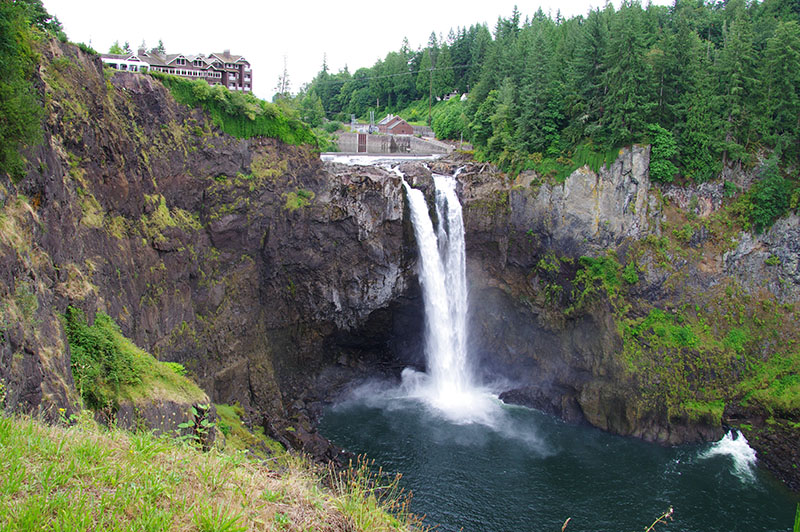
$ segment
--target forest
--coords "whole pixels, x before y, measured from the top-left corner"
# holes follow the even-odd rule
[[[800,148],[800,0],[693,2],[678,0],[670,7],[626,1],[616,10],[611,4],[570,19],[538,12],[526,17],[515,9],[511,16],[499,18],[492,31],[482,24],[450,31],[446,38],[432,33],[426,47],[412,51],[407,42],[369,68],[331,73],[326,64],[298,96],[300,112],[309,120],[327,119],[345,121],[352,115],[365,118],[371,110],[396,113],[411,121],[430,121],[438,137],[471,141],[477,158],[497,163],[504,169],[517,172],[528,168],[563,175],[579,164],[598,164],[614,158],[619,147],[635,143],[652,143],[651,177],[662,182],[685,179],[701,182],[718,176],[724,169],[751,168],[768,159],[787,172],[796,172]],[[469,96],[447,99],[452,94]]]

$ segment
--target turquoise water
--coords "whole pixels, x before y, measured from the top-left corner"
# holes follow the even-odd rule
[[[589,427],[571,425],[530,409],[498,405],[492,427],[480,424],[455,424],[445,420],[416,400],[373,396],[368,400],[352,400],[328,409],[320,423],[321,433],[350,452],[366,455],[387,470],[403,473],[402,485],[414,493],[411,505],[413,512],[426,515],[425,523],[447,531],[559,531],[566,518],[571,518],[566,531],[642,531],[671,506],[675,509],[673,522],[655,527],[659,531],[786,531],[792,528],[797,498],[766,472],[746,464],[748,448],[736,442],[667,448],[613,435]]]

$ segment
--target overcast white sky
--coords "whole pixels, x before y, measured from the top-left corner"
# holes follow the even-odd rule
[[[378,1],[275,1],[215,0],[136,0],[131,2],[107,0],[43,0],[46,10],[58,17],[71,41],[89,43],[100,52],[107,52],[114,41],[129,42],[134,52],[144,39],[148,48],[154,47],[161,38],[168,53],[205,54],[230,49],[233,54],[243,55],[252,65],[255,95],[265,99],[272,99],[285,56],[293,94],[318,73],[326,53],[330,71],[335,72],[347,65],[351,71],[370,66],[391,51],[398,50],[406,36],[412,49],[425,45],[432,30],[446,37],[449,29],[487,22],[491,31],[499,16],[509,17],[517,4],[523,19],[541,7],[554,15],[559,8],[565,17],[587,13],[591,7],[602,7],[604,0],[539,0],[535,1],[477,0],[446,2],[432,0]],[[656,0],[656,3],[672,3],[668,0]]]

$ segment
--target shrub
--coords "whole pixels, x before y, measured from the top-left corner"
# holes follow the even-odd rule
[[[292,212],[300,208],[306,207],[310,205],[315,196],[313,191],[302,189],[296,189],[298,190],[286,194],[286,202],[283,208]]]
[[[565,311],[569,313],[584,307],[591,300],[604,292],[613,302],[619,294],[622,284],[621,266],[613,254],[609,253],[605,256],[595,258],[587,256],[580,257],[578,263],[580,267],[576,273],[573,283],[572,293],[573,305]]]
[[[91,55],[98,55],[98,52],[90,46],[82,42],[78,43],[77,44],[78,48],[84,52],[85,53]]]
[[[0,140],[0,174],[6,174],[16,181],[24,177],[26,161],[19,152],[22,147],[39,142],[41,138],[41,127],[40,122],[43,112],[41,105],[37,98],[37,93],[31,81],[37,56],[32,47],[33,38],[30,26],[34,16],[23,2],[0,2]]]
[[[622,277],[625,282],[629,284],[636,284],[639,280],[638,269],[637,265],[635,261],[630,261],[625,267],[622,274]]]
[[[459,139],[460,135],[466,132],[467,127],[466,108],[466,102],[462,102],[457,98],[453,98],[442,104],[437,105],[432,115],[432,127],[438,139]]]
[[[770,228],[774,222],[786,214],[789,209],[793,185],[781,175],[776,160],[771,159],[765,166],[761,173],[761,178],[752,188],[749,195],[749,206],[750,220],[756,232],[760,233]]]
[[[179,77],[151,71],[150,75],[164,83],[178,102],[193,107],[200,107],[211,116],[214,123],[226,133],[237,138],[250,138],[258,136],[277,138],[288,144],[317,144],[317,138],[308,126],[295,117],[290,116],[274,104],[261,100],[250,94],[229,90],[221,85],[211,86],[204,80],[191,81]]]
[[[114,398],[121,385],[129,385],[141,382],[132,344],[125,342],[119,328],[109,316],[101,312],[96,313],[94,325],[88,325],[85,315],[80,309],[68,307],[64,316],[65,328],[70,347],[72,370],[79,392],[89,408],[104,408]]]
[[[323,125],[323,129],[328,133],[330,134],[334,133],[339,130],[342,126],[341,122],[335,121],[329,121]]]
[[[648,129],[651,136],[652,147],[650,161],[650,178],[657,182],[668,183],[673,181],[678,170],[672,160],[678,154],[677,144],[672,133],[657,124],[649,124]]]

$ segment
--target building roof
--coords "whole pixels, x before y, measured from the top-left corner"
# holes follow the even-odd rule
[[[238,62],[249,63],[243,56],[230,54],[230,50],[226,50],[223,52],[218,52],[209,54],[209,59],[216,58],[225,63],[234,63]]]
[[[102,58],[122,60],[132,61],[141,60],[136,54],[100,54]]]
[[[387,129],[391,130],[403,124],[408,125],[408,123],[402,119],[398,117],[398,120],[391,123],[387,126]]]

